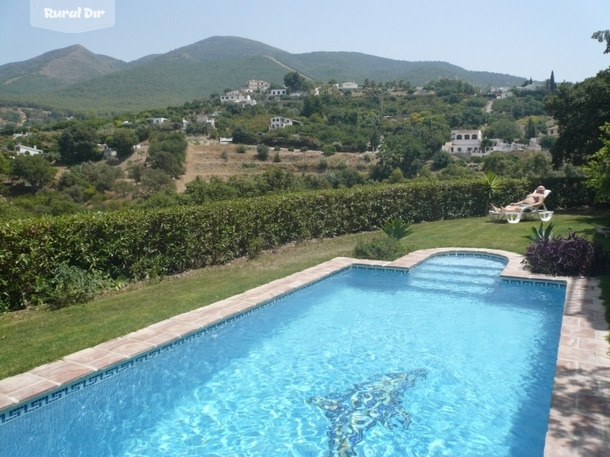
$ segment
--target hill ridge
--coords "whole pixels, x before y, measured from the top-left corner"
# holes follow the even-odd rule
[[[466,70],[450,63],[438,61],[425,61],[411,62],[346,51],[332,52],[324,51],[296,54],[250,39],[232,36],[213,36],[159,55],[152,54],[128,63],[118,59],[93,53],[81,45],[74,45],[48,52],[29,60],[0,66],[0,100],[41,106],[80,110],[94,109],[100,112],[126,111],[179,104],[222,92],[225,88],[238,88],[251,79],[262,79],[272,83],[283,84],[283,76],[288,71],[295,71],[312,81],[352,81],[362,84],[365,79],[380,81],[406,81],[414,85],[421,85],[440,78],[456,78],[481,87],[520,85],[525,78],[510,75]]]

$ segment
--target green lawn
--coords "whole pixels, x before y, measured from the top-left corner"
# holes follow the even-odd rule
[[[338,256],[350,256],[356,241],[384,235],[379,233],[368,233],[321,240],[316,240],[282,247],[272,252],[266,252],[254,260],[239,259],[226,265],[208,268],[153,282],[131,286],[126,290],[109,295],[93,302],[56,311],[29,311],[0,316],[0,378],[14,375],[80,350],[139,329],[164,319],[214,302]],[[492,223],[486,218],[464,219],[417,224],[413,226],[413,233],[402,241],[412,250],[440,247],[467,247],[500,249],[520,253],[525,253],[532,226],[538,226],[540,222],[522,222],[518,224]],[[610,212],[557,212],[552,221],[555,225],[554,234],[567,235],[569,227],[579,234],[594,238],[596,226],[610,225]],[[610,276],[602,279],[603,297],[610,296]],[[610,251],[610,240],[598,236],[594,239],[603,243],[606,249]]]

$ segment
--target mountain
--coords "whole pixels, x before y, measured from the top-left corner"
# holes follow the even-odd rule
[[[209,94],[222,92],[225,88],[236,89],[251,79],[262,79],[272,83],[283,84],[283,76],[289,71],[294,70],[313,80],[324,82],[334,79],[340,82],[353,81],[362,84],[366,79],[378,81],[403,80],[415,85],[422,85],[431,80],[442,78],[460,79],[482,87],[520,85],[526,78],[497,73],[469,71],[446,62],[412,62],[395,60],[354,52],[319,52],[292,54],[260,42],[243,38],[214,36],[163,54],[152,54],[128,63],[107,56],[97,55],[78,45],[49,52],[30,60],[0,66],[0,101],[78,110],[95,110],[99,112],[130,111],[179,104],[196,99],[207,98]]]
[[[289,53],[265,44],[253,40],[237,37],[230,36],[224,37],[218,36],[214,36],[195,43],[169,52],[164,55],[158,60],[162,62],[173,62],[177,60],[191,60],[203,62],[250,56],[289,56]]]
[[[28,100],[36,100],[41,106],[78,110],[95,110],[101,113],[108,113],[126,111],[138,111],[157,107],[182,105],[186,101],[207,98],[212,92],[221,92],[225,88],[236,88],[242,86],[249,79],[260,79],[280,83],[287,70],[262,56],[252,56],[218,60],[206,63],[189,60],[177,63],[155,61],[124,71],[115,72],[93,80],[85,81],[32,97]]]
[[[21,62],[12,63],[0,66],[0,94],[17,94],[42,93],[85,80],[90,80],[114,72],[125,69],[128,65],[123,61],[106,56],[95,54],[80,45],[75,45],[48,52],[32,59]]]
[[[148,63],[160,56],[163,54],[151,54],[146,56],[145,56],[130,62],[126,63],[126,68],[134,68]]]

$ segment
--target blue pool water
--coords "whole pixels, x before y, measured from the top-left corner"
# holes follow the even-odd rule
[[[565,290],[548,285],[518,285],[505,283],[497,276],[506,264],[499,260],[461,256],[434,257],[407,274],[391,270],[362,268],[348,269],[223,325],[108,378],[0,426],[0,456],[280,456],[543,456]]]

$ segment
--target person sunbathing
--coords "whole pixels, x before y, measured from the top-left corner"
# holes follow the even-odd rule
[[[489,204],[493,211],[500,212],[519,212],[528,207],[532,206],[537,207],[541,205],[544,201],[545,197],[544,195],[545,191],[545,187],[539,185],[534,192],[530,194],[524,199],[518,202],[511,203],[505,207],[497,207],[492,204]]]

